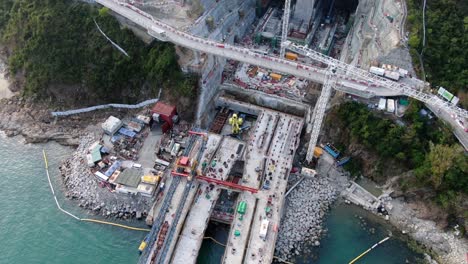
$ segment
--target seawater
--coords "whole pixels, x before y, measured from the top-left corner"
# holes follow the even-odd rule
[[[296,264],[341,264],[348,263],[373,245],[389,235],[392,235],[390,239],[385,242],[360,259],[357,263],[362,264],[388,264],[421,263],[423,256],[411,250],[407,245],[403,238],[399,236],[398,231],[390,226],[381,219],[358,207],[339,204],[331,209],[326,219],[325,226],[328,230],[327,234],[322,238],[320,247],[308,247],[311,253],[304,253],[291,261]],[[210,240],[204,240],[197,263],[202,264],[217,264],[221,260],[224,253],[224,248]],[[213,236],[222,243],[226,242],[227,238],[226,234],[229,230],[216,229]]]
[[[47,150],[51,179],[62,207],[81,217],[97,218],[78,208],[75,203],[63,197],[63,189],[58,168],[61,162],[72,153],[72,149],[54,143],[42,144],[24,144],[17,138],[0,137],[0,264],[33,263],[62,264],[87,263],[136,263],[139,257],[137,248],[146,233],[123,229],[111,226],[80,222],[64,214],[57,209],[47,181],[41,149]],[[318,248],[313,248],[314,254],[302,255],[293,262],[298,263],[316,263],[325,264],[346,263],[384,237],[391,231],[387,226],[359,208],[340,205],[333,208],[327,218],[326,226],[329,230],[328,235],[321,241],[322,245]],[[410,250],[401,239],[394,237],[364,257],[359,263],[377,263],[382,264],[405,263],[415,263],[420,255]],[[200,254],[198,263],[219,263],[225,248],[205,239]],[[221,227],[213,236],[219,241],[225,242],[227,236]],[[126,224],[141,226],[140,222],[126,222]],[[376,231],[370,232],[371,227]]]
[[[364,264],[391,264],[414,263],[421,263],[423,256],[410,249],[398,231],[383,220],[359,207],[353,205],[339,204],[332,208],[326,220],[325,225],[328,231],[321,241],[321,246],[317,248],[311,247],[313,254],[306,254],[299,257],[294,260],[295,264],[308,263],[326,264],[341,263],[348,263],[356,257],[381,240],[388,236],[392,237],[374,249],[360,259],[355,263]]]
[[[23,144],[19,138],[7,138],[0,136],[0,264],[33,263],[62,264],[67,263],[136,263],[139,257],[137,249],[146,232],[133,231],[110,226],[84,222],[80,222],[64,214],[57,209],[47,181],[42,154],[42,148],[47,151],[51,177],[60,203],[64,208],[81,217],[97,218],[78,208],[75,203],[65,199],[58,168],[62,160],[72,153],[72,149],[54,143],[42,144]],[[137,225],[137,222],[129,224]]]

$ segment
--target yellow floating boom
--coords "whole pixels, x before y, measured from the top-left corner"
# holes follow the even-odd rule
[[[383,243],[389,239],[391,237],[387,237],[383,239],[382,240],[375,244],[370,248],[368,249],[364,252],[355,258],[351,261],[350,260],[349,264],[353,264],[354,263],[365,255],[373,249],[377,247],[379,245]]]

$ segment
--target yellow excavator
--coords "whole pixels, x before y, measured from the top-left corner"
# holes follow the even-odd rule
[[[238,116],[235,112],[230,119],[229,117],[229,123],[232,127],[232,134],[236,135],[239,134],[241,126],[243,123],[243,119],[238,117]]]

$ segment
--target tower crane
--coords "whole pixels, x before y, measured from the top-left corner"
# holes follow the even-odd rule
[[[288,34],[288,30],[290,14],[290,10],[291,0],[285,0],[285,4],[283,17],[281,41],[280,54],[280,58],[284,58],[285,56],[285,52],[286,46],[285,46],[287,39]]]
[[[315,107],[313,116],[310,122],[313,122],[313,128],[312,130],[308,148],[306,157],[306,161],[310,162],[313,158],[314,150],[318,140],[318,138],[328,102],[331,96],[331,93],[335,85],[337,80],[334,76],[336,73],[336,68],[332,67],[329,67],[326,76],[325,82],[324,82],[320,96]]]

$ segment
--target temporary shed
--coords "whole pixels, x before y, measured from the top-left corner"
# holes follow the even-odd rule
[[[110,183],[115,183],[116,178],[117,179],[121,172],[120,170],[116,170],[110,177],[108,180]]]
[[[133,168],[128,168],[121,172],[119,176],[116,178],[115,182],[119,184],[136,188],[140,182],[141,178],[141,177],[143,173],[141,169]]]
[[[138,115],[136,119],[140,120],[143,123],[148,125],[150,122],[150,120],[151,118],[147,116],[142,115]]]
[[[387,112],[393,113],[394,111],[395,113],[395,100],[391,99],[388,99],[387,102]]]
[[[294,53],[290,52],[286,52],[285,57],[287,59],[292,60],[296,60],[298,59],[298,55]]]
[[[132,138],[135,137],[136,133],[128,129],[121,127],[123,128],[121,128],[117,131],[121,134]]]
[[[150,197],[152,197],[153,194],[156,186],[144,183],[140,183],[137,188],[138,192],[143,196]]]
[[[120,168],[121,164],[121,161],[118,160],[114,162],[107,170],[104,174],[108,177],[110,177],[116,170]]]
[[[161,121],[172,122],[172,117],[176,115],[177,113],[176,107],[171,105],[166,104],[162,102],[157,102],[154,106],[151,111],[154,120],[161,122]],[[158,120],[155,119],[155,117],[158,117]]]
[[[302,174],[309,177],[313,177],[317,174],[315,170],[304,167],[303,167],[301,171],[301,175]]]
[[[319,158],[323,153],[323,149],[319,147],[315,147],[314,152],[314,157]]]
[[[124,186],[126,185],[117,184],[115,190],[118,193],[128,194],[132,194],[136,195],[138,193],[138,189],[134,187]]]
[[[98,170],[95,174],[97,177],[105,181],[108,180],[109,177],[105,175],[99,171]]]
[[[184,166],[189,166],[189,162],[190,162],[188,157],[184,156],[182,157],[181,157],[179,161],[179,165]]]
[[[122,127],[123,123],[121,120],[113,116],[109,116],[109,117],[102,125],[102,127],[105,133],[111,135],[112,135],[115,133]]]
[[[141,131],[143,127],[141,123],[133,121],[131,121],[126,124],[126,126],[127,128],[134,131],[138,133],[139,132]]]
[[[93,149],[92,148],[90,155],[91,153],[92,162],[94,163],[98,162],[102,159],[101,152],[102,145],[98,144],[96,145],[95,145]]]
[[[282,78],[282,75],[275,73],[270,73],[270,77],[275,80],[278,81]]]
[[[156,185],[158,182],[160,178],[159,176],[151,175],[146,175],[141,177],[141,182],[144,183]]]

